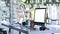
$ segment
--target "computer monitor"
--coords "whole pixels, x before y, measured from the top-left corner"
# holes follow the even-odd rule
[[[46,8],[35,8],[34,18],[34,22],[35,24],[40,25],[40,24],[43,25],[45,24],[45,19],[46,15],[45,17],[46,13]]]

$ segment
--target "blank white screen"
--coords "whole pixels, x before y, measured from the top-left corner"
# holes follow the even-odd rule
[[[36,9],[35,12],[35,20],[33,21],[38,22],[44,22],[44,19],[45,15],[44,17],[45,13],[45,9]]]

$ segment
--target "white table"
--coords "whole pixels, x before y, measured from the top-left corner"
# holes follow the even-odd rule
[[[60,25],[47,25],[45,26],[49,28],[49,30],[42,31],[36,30],[38,31],[29,31],[29,34],[45,34],[50,33],[48,34],[53,33],[60,33]]]

